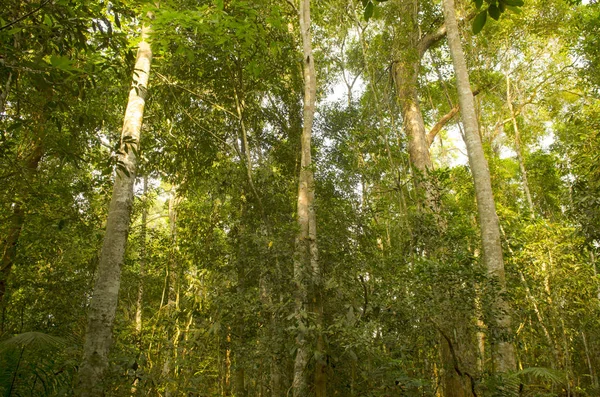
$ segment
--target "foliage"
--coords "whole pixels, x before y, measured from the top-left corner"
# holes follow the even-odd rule
[[[144,120],[139,169],[108,372],[104,386],[108,395],[283,396],[291,387],[299,331],[324,336],[325,353],[312,353],[306,372],[312,371],[317,360],[326,360],[329,396],[450,395],[448,383],[456,373],[461,385],[482,395],[597,395],[600,346],[598,252],[600,233],[599,114],[598,2],[570,5],[558,0],[492,1],[458,4],[464,16],[476,11],[463,36],[473,84],[479,91],[475,98],[500,221],[508,291],[501,292],[483,269],[473,181],[461,143],[461,125],[455,115],[446,120],[430,148],[434,166],[425,176],[415,172],[410,161],[392,69],[403,53],[393,47],[402,29],[397,1],[313,2],[313,42],[319,89],[313,145],[319,259],[323,272],[323,325],[307,313],[306,330],[295,321],[293,270],[302,116],[302,60],[295,2],[220,0],[147,2],[58,0],[36,3],[9,0],[0,12],[0,253],[10,252],[9,237],[18,228],[18,237],[7,278],[8,291],[0,306],[0,392],[4,395],[72,395],[115,170],[120,131],[141,22],[150,24],[154,58]],[[457,104],[449,53],[442,36],[423,55],[415,82],[420,111],[428,131]],[[492,345],[502,338],[515,343],[520,371],[495,374]],[[439,2],[420,3],[416,22],[422,40],[443,26]],[[503,292],[514,320],[510,335],[501,335],[491,325],[493,298]],[[434,196],[428,203],[418,185],[426,177]],[[532,199],[531,209],[525,191],[526,183]],[[512,109],[507,103],[507,79]]]

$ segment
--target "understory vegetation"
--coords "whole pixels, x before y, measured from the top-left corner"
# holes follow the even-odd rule
[[[600,116],[600,4],[595,0],[388,0],[162,0],[3,0],[0,12],[0,392],[4,396],[119,396],[352,397],[419,396],[454,397],[501,396],[600,396]]]

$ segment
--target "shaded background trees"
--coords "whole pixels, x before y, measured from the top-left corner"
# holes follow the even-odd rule
[[[159,4],[56,1],[36,4],[14,1],[0,12],[0,131],[0,223],[3,296],[1,306],[0,387],[6,395],[70,395],[81,358],[86,320],[117,162],[119,137],[141,24],[139,16],[152,7],[156,15],[150,40],[154,54],[153,75],[146,107],[133,211],[104,390],[107,395],[285,396],[292,385],[298,331],[323,337],[323,346],[307,350],[307,374],[321,362],[327,377],[327,394],[349,396],[507,394],[522,382],[522,395],[596,395],[598,390],[598,205],[598,101],[597,4],[569,5],[560,1],[530,1],[517,12],[508,11],[473,36],[469,21],[461,25],[462,42],[475,95],[474,103],[500,224],[500,236],[506,268],[506,298],[514,322],[506,339],[515,345],[517,368],[501,378],[494,371],[493,297],[499,292],[483,268],[474,189],[462,142],[462,126],[449,50],[441,34],[418,62],[399,51],[400,32],[411,27],[413,43],[442,27],[442,7],[438,2],[423,3],[407,20],[395,2],[371,3],[367,22],[363,3],[334,2],[311,4],[314,61],[319,84],[312,150],[323,316],[305,310],[297,322],[293,274],[301,142],[303,85],[301,45],[295,7],[282,1],[172,1]],[[437,131],[428,152],[430,163],[420,168],[412,155],[402,83],[410,83],[425,133]],[[468,19],[477,7],[457,2],[458,19]],[[412,62],[414,75],[403,81],[399,61]],[[315,384],[309,381],[307,395],[315,394]]]

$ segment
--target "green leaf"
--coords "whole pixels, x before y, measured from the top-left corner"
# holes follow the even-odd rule
[[[372,16],[374,11],[374,4],[370,1],[369,1],[365,8],[364,13],[364,17],[367,22]]]
[[[71,71],[74,69],[71,65],[73,61],[66,57],[54,55],[52,55],[49,59],[49,63],[55,68],[66,71]]]
[[[496,20],[499,20],[501,13],[500,9],[494,4],[491,4],[488,9],[488,12],[491,17]]]
[[[477,9],[480,9],[481,8],[483,4],[483,0],[475,0],[475,5]]]
[[[522,9],[518,7],[508,5],[505,7],[509,10],[518,14],[520,14],[522,13]]]
[[[520,7],[524,5],[524,1],[522,0],[502,0],[502,2],[509,6],[518,7]]]
[[[478,34],[483,28],[486,22],[487,16],[487,10],[480,12],[474,19],[472,24],[472,28],[473,34]]]
[[[44,17],[44,24],[50,27],[54,26],[53,25],[53,21],[49,14],[45,14]]]

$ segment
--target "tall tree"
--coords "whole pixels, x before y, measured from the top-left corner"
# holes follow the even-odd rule
[[[294,278],[296,285],[296,316],[298,323],[298,333],[296,338],[297,350],[294,367],[293,388],[294,397],[303,397],[309,395],[309,383],[307,371],[312,350],[308,335],[308,313],[313,314],[316,321],[317,334],[314,384],[316,395],[320,397],[325,396],[326,384],[326,366],[323,351],[323,339],[320,334],[322,325],[323,313],[321,297],[321,269],[318,258],[316,219],[314,203],[315,191],[313,165],[311,153],[311,145],[312,131],[315,114],[316,92],[317,88],[314,58],[312,49],[310,0],[300,0],[298,9],[300,33],[302,42],[304,89],[303,123],[301,139],[301,155],[297,209],[298,233],[296,239],[296,251],[294,257]]]
[[[465,130],[465,140],[476,196],[483,251],[483,258],[489,277],[498,285],[499,289],[493,299],[493,325],[499,335],[494,342],[496,370],[501,373],[517,369],[513,344],[510,340],[511,336],[511,317],[508,304],[503,296],[506,289],[504,263],[500,235],[499,221],[497,216],[488,165],[479,133],[479,126],[465,58],[460,37],[454,4],[454,0],[444,0],[443,4],[445,21],[447,30],[447,37],[456,76],[461,116]]]
[[[141,41],[138,48],[133,77],[133,81],[124,118],[119,155],[113,192],[107,218],[105,235],[99,261],[94,289],[90,304],[82,364],[78,375],[77,394],[82,397],[103,395],[103,386],[104,374],[108,364],[108,356],[112,340],[112,332],[119,292],[121,271],[128,237],[133,200],[133,187],[135,182],[137,167],[137,159],[152,56],[152,51],[148,42],[150,26],[142,26]]]

